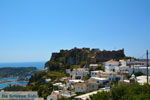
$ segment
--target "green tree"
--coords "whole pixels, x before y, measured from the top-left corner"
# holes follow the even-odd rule
[[[113,88],[112,88],[110,92],[104,92],[98,93],[90,97],[91,99],[92,100],[150,100],[150,85],[148,84],[141,85],[137,84],[128,85],[126,84],[121,84],[119,85],[118,85]]]
[[[122,84],[120,85],[119,85],[113,88],[112,89],[111,94],[112,92],[112,100],[121,100],[122,97],[126,94],[126,90],[128,86],[123,84]]]
[[[91,96],[90,97],[91,100],[109,100],[110,94],[107,92],[103,92],[105,91],[102,92],[98,92],[98,93]]]
[[[140,76],[145,75],[141,72],[137,72],[133,74],[136,76]]]

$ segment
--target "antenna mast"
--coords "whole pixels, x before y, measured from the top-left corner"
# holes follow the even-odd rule
[[[148,69],[149,65],[148,53],[148,49],[146,53],[147,59],[147,85],[148,83],[148,77],[149,73]]]

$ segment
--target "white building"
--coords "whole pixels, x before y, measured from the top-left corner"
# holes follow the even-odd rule
[[[145,85],[143,84],[147,83],[147,76],[137,76],[139,77],[134,77],[136,78],[136,82],[140,84],[141,85]],[[130,82],[131,84],[131,80],[124,80],[124,82],[129,84]],[[148,79],[150,85],[150,76],[148,76]],[[132,77],[129,79],[132,79],[133,75]]]
[[[75,86],[75,92],[78,93],[86,93],[87,89],[87,87],[85,83],[76,83]]]
[[[78,69],[73,69],[73,71],[71,73],[72,79],[83,79],[83,77],[87,76],[89,74],[89,70],[88,72],[85,68],[76,68]]]
[[[47,99],[48,100],[57,100],[63,98],[69,98],[76,95],[74,92],[66,91],[54,91],[51,93],[52,94],[48,96]]]
[[[53,85],[53,86],[58,88],[59,89],[63,89],[65,86],[65,84],[60,83],[56,83],[54,84]]]
[[[100,72],[102,71],[91,71],[91,77],[100,77]]]
[[[122,66],[127,66],[127,61],[125,60],[119,60],[119,61],[121,65]]]
[[[89,92],[94,91],[99,89],[99,84],[95,82],[89,80],[86,82],[87,88],[87,92]]]
[[[122,71],[129,71],[129,66],[119,66],[120,73]]]
[[[147,67],[133,67],[129,68],[129,73],[130,75],[134,73],[132,72],[136,73],[137,72],[141,72],[146,75],[147,73]],[[149,76],[150,74],[150,68],[149,66],[148,70]]]
[[[81,82],[79,83],[84,83],[84,81],[82,80],[69,80],[67,83],[67,88],[74,89],[75,85],[75,84]]]
[[[147,76],[140,76],[136,77],[137,81],[140,85],[145,85],[143,84],[147,83]],[[149,85],[150,83],[150,75],[149,77],[148,81],[149,79]]]
[[[92,77],[88,80],[95,82],[100,85],[104,85],[110,80],[107,78],[102,78],[96,77]]]
[[[119,62],[114,60],[110,60],[106,62],[105,63],[105,72],[109,72],[110,74],[110,72],[114,73],[115,71],[115,73],[119,72]]]
[[[147,61],[144,59],[135,60],[133,59],[128,59],[130,60],[126,60],[128,66],[132,67],[134,65],[136,67],[143,67],[147,66]],[[149,61],[149,66],[150,64],[150,59]]]
[[[78,93],[84,93],[93,91],[98,90],[99,86],[99,84],[93,81],[89,80],[83,83],[76,83],[75,86],[75,92]]]
[[[66,73],[69,74],[71,74],[71,69],[66,69]]]
[[[100,66],[97,64],[90,64],[89,67],[90,69],[94,70]]]
[[[119,66],[119,62],[114,60],[110,60],[106,62],[105,61],[105,66]]]
[[[65,90],[67,91],[62,91],[61,96],[61,97],[65,98],[69,98],[74,96],[77,95],[73,92],[72,92]]]
[[[120,80],[121,78],[121,76],[116,73],[106,72],[104,72],[100,70],[98,71],[91,71],[91,77],[105,78],[110,80],[111,81],[116,80]]]
[[[45,79],[45,82],[48,83],[52,80],[49,78],[50,79]]]
[[[52,94],[48,96],[47,99],[48,100],[57,100],[61,98],[60,93],[60,91],[54,91],[51,93]]]
[[[125,73],[127,74],[129,70],[129,68],[131,67],[127,66],[127,61],[125,60],[113,61],[115,60],[112,60],[105,62],[105,72],[116,74],[122,73],[126,74]]]

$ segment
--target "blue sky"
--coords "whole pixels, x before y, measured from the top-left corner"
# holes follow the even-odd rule
[[[84,47],[97,48],[109,50],[118,49],[124,48],[126,55],[131,56],[137,57],[141,57],[145,52],[145,50],[150,49],[150,5],[150,0],[0,0],[0,62],[20,62],[45,61],[49,60],[51,53],[59,51],[61,49],[70,49],[74,47]]]

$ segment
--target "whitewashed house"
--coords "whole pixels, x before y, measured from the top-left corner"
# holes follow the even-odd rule
[[[58,89],[64,89],[65,85],[65,84],[60,83],[56,83],[52,85]]]
[[[100,85],[106,85],[104,84],[108,83],[109,79],[107,78],[102,78],[96,77],[92,77],[88,80],[95,82]]]
[[[99,84],[93,81],[88,80],[86,83],[87,87],[87,92],[89,92],[94,91],[99,89]]]
[[[61,98],[60,93],[60,91],[54,91],[51,93],[52,94],[48,96],[47,99],[48,100],[57,100]]]
[[[67,90],[63,91],[62,90],[61,97],[64,98],[68,98],[72,97],[76,95],[75,93]]]
[[[120,72],[127,71],[129,71],[129,66],[119,66],[119,68]]]
[[[91,71],[91,77],[100,77],[100,75],[101,71]]]
[[[75,92],[78,93],[86,93],[87,91],[87,85],[84,83],[76,83],[75,86]]]
[[[112,60],[108,60],[110,61],[105,62],[105,72],[111,73],[109,72],[115,73],[119,72],[119,61]]]
[[[75,92],[78,93],[84,93],[94,91],[99,89],[99,84],[93,81],[89,80],[83,83],[76,83],[75,88]]]
[[[119,60],[121,66],[127,66],[127,60]]]
[[[88,72],[85,68],[75,68],[77,69],[73,69],[73,71],[71,73],[72,79],[83,79],[83,77],[87,76],[89,74],[89,70]]]
[[[49,83],[51,81],[50,77],[49,79],[45,79],[45,83]]]
[[[128,65],[133,65],[134,63],[134,66],[138,66],[143,67],[147,65],[147,61],[145,60],[139,59],[141,60],[128,60],[127,64],[128,62]],[[150,59],[149,61],[149,66],[150,64]]]
[[[94,70],[99,67],[99,65],[97,64],[90,64],[89,66],[89,70],[90,69]]]
[[[121,76],[116,73],[106,72],[104,72],[100,70],[98,71],[91,71],[91,77],[105,78],[110,80],[111,81],[116,80],[120,80]]]
[[[71,92],[66,90],[64,91],[54,91],[51,93],[52,94],[48,96],[47,99],[48,100],[57,100],[63,98],[69,98],[76,95],[74,92]]]
[[[129,73],[130,75],[134,73],[132,72],[136,73],[137,72],[141,72],[146,75],[147,73],[147,67],[133,67],[129,68]],[[150,66],[148,69],[148,73],[150,76]]]
[[[79,83],[84,83],[84,81],[82,80],[69,80],[67,83],[67,88],[72,89],[76,88],[75,87],[75,84],[81,82]]]
[[[69,74],[71,74],[71,69],[66,69],[66,73]]]
[[[137,81],[140,85],[145,85],[143,84],[147,83],[147,76],[140,76],[136,77]],[[150,76],[148,76],[148,82],[150,85]]]

